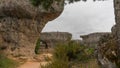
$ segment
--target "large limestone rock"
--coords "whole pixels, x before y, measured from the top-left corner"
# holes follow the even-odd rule
[[[54,47],[56,44],[61,43],[66,43],[70,41],[71,41],[72,35],[71,33],[65,32],[45,32],[41,33],[40,39],[43,41],[45,41],[48,45],[48,47]]]
[[[98,43],[97,50],[97,55],[96,55],[99,62],[102,68],[116,68],[116,63],[118,60],[117,49],[116,44],[117,46],[117,42],[115,38],[114,39],[114,35],[110,34],[105,34],[107,35],[103,35],[100,39]]]
[[[34,55],[34,51],[36,43],[36,41],[39,37],[42,29],[48,21],[50,21],[56,18],[60,15],[63,10],[64,4],[64,0],[59,1],[61,2],[54,1],[51,6],[52,6],[52,9],[50,8],[47,10],[44,9],[43,6],[34,7],[29,0],[0,0],[0,51],[5,54],[9,56],[24,57],[32,57]]]
[[[116,64],[118,60],[118,56],[117,51],[118,50],[116,46],[117,46],[117,41],[115,37],[116,35],[116,28],[115,30],[116,26],[115,25],[112,29],[112,34],[108,32],[100,33],[94,33],[86,35],[81,36],[83,39],[84,44],[91,47],[91,46],[94,47],[95,47],[96,51],[95,50],[95,55],[101,67],[102,68],[117,68]]]
[[[120,68],[120,0],[113,0],[114,4],[115,16],[115,20],[116,24],[112,27],[112,37],[113,35],[112,39],[107,40],[107,39],[106,37],[107,42],[106,42],[100,46],[99,45],[100,50],[99,48],[99,52],[98,55],[99,53],[99,58],[104,61],[105,63],[106,61],[103,60],[107,60],[107,62],[108,63],[104,65],[107,65],[103,68]],[[111,56],[115,55],[116,58],[113,60],[111,60],[111,58],[115,58]],[[110,47],[109,45],[105,45],[105,43],[110,43]],[[110,41],[112,42],[109,42]],[[113,43],[115,44],[112,44]]]
[[[83,35],[79,36],[81,37],[84,44],[85,45],[91,47],[96,48],[101,37],[104,35],[110,34],[110,32],[98,32],[94,33],[91,33],[87,35]]]

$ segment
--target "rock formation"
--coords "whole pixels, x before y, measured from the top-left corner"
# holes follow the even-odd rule
[[[83,39],[84,44],[91,47],[92,46],[93,48],[94,46],[96,50],[95,53],[96,57],[101,67],[102,68],[116,68],[116,64],[118,59],[117,50],[116,44],[117,45],[115,37],[114,39],[115,33],[112,33],[112,34],[108,32],[106,33],[94,33],[86,35],[81,36]],[[111,28],[114,30],[115,28],[116,27]]]
[[[48,21],[50,21],[56,18],[60,15],[63,10],[64,4],[64,0],[59,1],[61,2],[54,1],[52,4],[52,8],[50,8],[47,10],[44,9],[41,5],[37,7],[33,6],[29,0],[0,0],[0,51],[5,54],[9,56],[22,57],[32,57],[35,53],[34,54],[35,45],[37,40],[40,36],[40,33],[42,29]]]
[[[116,44],[117,50],[117,56],[119,57],[117,63],[118,67],[120,68],[120,0],[114,0],[114,4],[115,16],[116,25],[114,27],[112,31],[114,35],[114,36],[117,40],[116,39],[117,42],[117,46]]]
[[[115,23],[116,23],[112,28],[112,35],[108,35],[106,39],[105,37],[104,40],[107,41],[103,43],[99,43],[102,44],[97,48],[99,48],[98,51],[99,51],[98,54],[99,57],[98,58],[102,60],[104,61],[102,62],[106,62],[105,65],[105,67],[104,66],[103,64],[103,68],[115,68],[120,68],[120,0],[114,0],[113,3],[114,1],[114,5],[115,19]],[[108,45],[109,44],[111,45]]]
[[[114,35],[110,34],[105,34],[107,35],[103,35],[100,39],[98,43],[97,50],[97,55],[96,55],[99,62],[102,67],[103,68],[116,68],[116,64],[118,60],[117,49],[116,44],[117,46],[117,42],[115,38],[114,39]]]
[[[111,33],[109,32],[99,32],[95,33],[91,33],[87,35],[83,35],[79,36],[81,37],[84,44],[85,45],[91,47],[96,47],[97,46],[100,39],[103,35],[106,35]]]
[[[71,41],[72,36],[73,35],[67,32],[44,32],[42,33],[41,34],[40,39],[44,41],[48,44],[49,47],[54,47],[56,44],[61,43],[66,43],[70,41]]]

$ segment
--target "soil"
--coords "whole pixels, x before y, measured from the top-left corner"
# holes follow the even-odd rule
[[[41,65],[45,65],[50,61],[45,58],[49,58],[49,60],[52,56],[52,54],[50,53],[44,53],[39,55],[38,55],[36,59],[38,60],[36,61],[28,61],[18,67],[19,68],[40,68]]]

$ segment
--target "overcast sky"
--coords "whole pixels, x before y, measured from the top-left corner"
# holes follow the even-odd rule
[[[47,24],[46,25],[42,32],[49,32],[53,31],[56,32],[54,31],[65,32],[69,32],[73,34],[73,38],[76,39],[78,39],[80,36],[81,35],[87,34],[95,32],[109,32],[111,31],[111,27],[113,26],[115,22],[114,19],[114,15],[113,0],[103,1],[105,2],[100,1],[98,2],[94,2],[90,0],[86,1],[88,2],[78,2],[73,4],[67,5],[66,5],[62,14],[57,18],[55,20],[51,21]]]

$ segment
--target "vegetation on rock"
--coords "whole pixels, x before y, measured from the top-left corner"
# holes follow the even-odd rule
[[[0,54],[0,68],[15,68],[19,65],[16,63],[16,61],[10,59],[5,56]]]
[[[120,63],[118,59],[119,59],[119,57],[117,51],[117,46],[116,48],[117,43],[116,39],[112,36],[114,35],[109,34],[107,35],[102,36],[99,42],[98,49],[98,54],[101,54],[103,58],[105,57],[107,59],[111,62],[117,64],[115,65],[119,67],[117,68],[120,68]]]
[[[49,8],[51,8],[53,2],[56,1],[61,1],[59,0],[30,0],[33,5],[37,7],[37,6],[42,5],[43,7],[43,8],[47,10]]]
[[[44,9],[45,8],[46,9],[51,8],[51,6],[54,1],[58,1],[59,2],[61,0],[30,0],[30,1],[33,5],[37,7],[37,6],[42,5]],[[70,3],[68,4],[80,1],[82,1],[86,2],[88,0],[66,0],[66,2]],[[98,0],[99,1],[105,1],[103,0]],[[93,1],[97,1],[97,0],[93,0]]]
[[[36,43],[35,52],[35,54],[39,54],[40,44],[40,38],[39,38]]]

